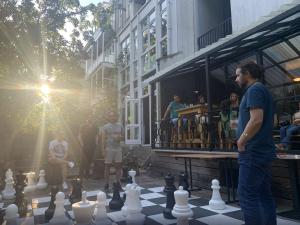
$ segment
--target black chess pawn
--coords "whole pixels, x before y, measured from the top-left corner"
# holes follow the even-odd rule
[[[21,182],[19,185],[18,182],[15,188],[16,192],[15,197],[15,203],[18,207],[18,212],[20,217],[25,217],[27,213],[27,200],[25,199],[24,192],[24,187]]]
[[[112,199],[109,203],[109,208],[112,210],[119,210],[123,207],[124,203],[120,196],[119,190],[119,186],[118,183],[113,183],[113,195]]]
[[[51,189],[51,198],[50,203],[48,208],[45,212],[45,221],[48,222],[51,220],[54,214],[55,208],[55,200],[56,194],[57,194],[59,190],[57,186],[53,186]]]
[[[187,176],[184,172],[181,172],[178,177],[179,178],[179,182],[178,187],[181,186],[182,186],[184,190],[188,191],[189,195],[190,198],[191,194],[191,193],[189,189],[188,177]]]
[[[82,185],[81,180],[77,178],[77,179],[72,180],[72,190],[70,195],[69,198],[71,204],[81,201],[82,197]]]
[[[166,203],[166,207],[163,212],[164,218],[169,219],[173,219],[176,217],[173,217],[172,212],[173,208],[175,204],[174,192],[176,191],[176,188],[174,184],[175,177],[170,174],[169,174],[165,177],[166,187],[165,185],[164,192],[166,193],[167,197]]]

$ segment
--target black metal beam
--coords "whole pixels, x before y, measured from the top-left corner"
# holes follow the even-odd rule
[[[290,78],[293,79],[293,77],[290,73],[277,63],[274,59],[264,52],[262,52],[263,56],[272,63],[280,70]]]
[[[263,60],[262,51],[260,50],[258,50],[256,54],[256,60],[258,65],[262,68],[264,67],[263,64]],[[262,82],[264,85],[265,83],[265,76],[263,73]]]
[[[300,52],[289,40],[285,40],[285,43],[297,54],[300,58]]]
[[[150,109],[151,115],[151,135],[150,133],[151,137],[151,145],[152,149],[155,148],[155,139],[156,135],[154,135],[155,129],[156,131],[155,122],[156,122],[154,117],[155,113],[155,108],[153,104],[155,96],[154,93],[154,91],[156,83],[152,83],[150,86],[150,91],[151,103],[150,101],[151,105]]]

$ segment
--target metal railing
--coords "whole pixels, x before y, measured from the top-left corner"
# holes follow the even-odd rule
[[[198,46],[198,50],[199,50],[213,43],[217,42],[220,38],[224,38],[226,36],[230,34],[232,34],[232,21],[230,16],[229,18],[228,18],[214,28],[210,30],[204,34],[197,38]]]

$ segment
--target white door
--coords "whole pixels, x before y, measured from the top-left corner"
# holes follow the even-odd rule
[[[125,117],[126,121],[125,122],[125,144],[130,144],[132,145],[137,144],[141,144],[141,108],[140,99],[134,99],[126,98],[125,103],[126,108],[125,111]]]

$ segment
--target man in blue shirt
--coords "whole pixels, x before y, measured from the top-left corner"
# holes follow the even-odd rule
[[[239,152],[239,180],[238,191],[240,200],[240,204],[243,211],[246,225],[276,225],[276,208],[274,200],[272,196],[271,187],[271,162],[276,157],[275,152],[275,147],[272,136],[274,112],[274,103],[271,95],[264,85],[258,81],[262,78],[263,73],[260,67],[255,62],[250,62],[240,66],[236,70],[236,81],[240,87],[244,88],[245,92],[240,105],[238,127],[238,140],[237,144]]]
[[[185,108],[185,105],[181,103],[181,100],[179,96],[175,94],[173,97],[173,101],[171,102],[170,103],[167,108],[163,117],[163,120],[166,120],[169,114],[172,124],[176,127],[177,126],[178,118],[178,114],[177,110],[184,108]],[[186,120],[185,122],[186,118],[183,122],[185,126]]]

